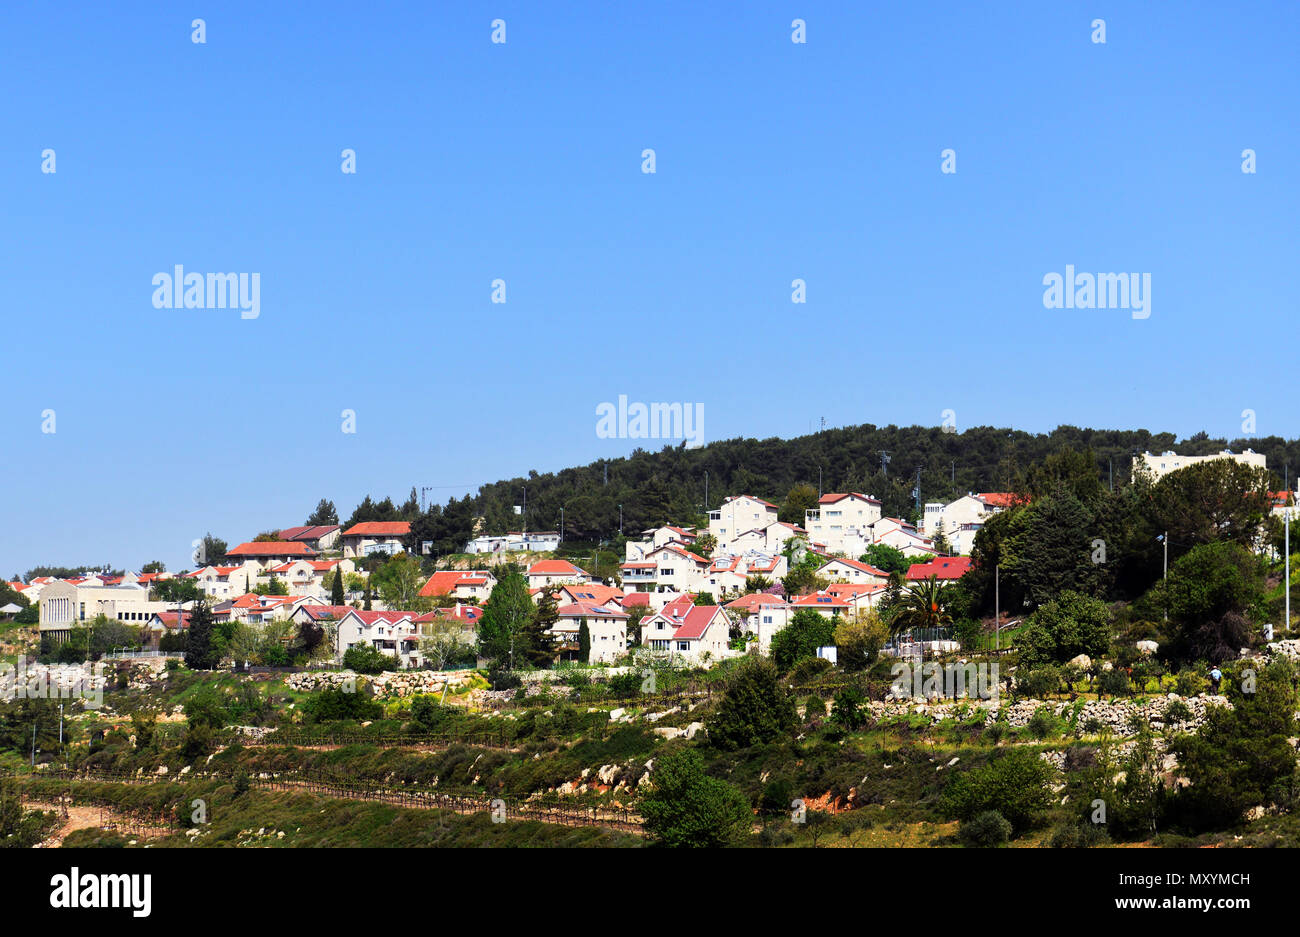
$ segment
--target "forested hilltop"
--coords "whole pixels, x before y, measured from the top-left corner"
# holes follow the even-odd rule
[[[1280,490],[1283,466],[1300,463],[1300,442],[1275,436],[1228,440],[1199,433],[1189,439],[1143,430],[1095,430],[1063,425],[1044,435],[996,427],[975,427],[959,433],[932,427],[863,424],[791,438],[721,440],[693,450],[678,446],[652,452],[638,449],[628,457],[599,460],[583,466],[483,484],[478,493],[420,512],[414,491],[400,508],[389,499],[363,501],[346,523],[374,520],[412,520],[412,541],[433,541],[438,554],[460,551],[472,534],[474,517],[484,517],[483,532],[559,529],[562,507],[567,540],[607,540],[618,533],[620,504],[625,535],[664,523],[705,523],[705,512],[727,495],[748,493],[781,506],[781,519],[798,523],[818,491],[859,491],[881,499],[885,515],[916,520],[915,488],[920,470],[920,501],[948,501],[968,491],[1024,491],[1032,468],[1063,448],[1091,453],[1101,484],[1118,488],[1128,481],[1134,453],[1174,450],[1186,455],[1206,455],[1226,448],[1264,453]],[[513,513],[527,487],[527,516]]]

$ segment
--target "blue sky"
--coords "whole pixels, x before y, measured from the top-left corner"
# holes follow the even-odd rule
[[[269,527],[299,523],[323,495],[346,515],[365,492],[402,496],[413,485],[439,486],[439,501],[502,477],[563,467],[662,443],[596,437],[596,405],[619,399],[702,403],[705,439],[801,435],[823,416],[829,424],[936,424],[952,408],[959,428],[989,423],[1043,432],[1061,423],[1239,437],[1242,409],[1257,410],[1259,434],[1297,435],[1299,420],[1280,399],[1294,353],[1300,15],[1295,3],[662,3],[320,4],[309,10],[204,1],[198,5],[5,3],[0,9],[0,270],[6,290],[0,575],[41,563],[188,564],[189,542],[209,530],[235,543]],[[179,263],[194,272],[260,272],[262,313],[153,308],[151,277]],[[1042,277],[1065,269],[1150,272],[1153,312],[1044,309]],[[807,281],[807,304],[790,303],[793,278]],[[807,21],[807,44],[789,41],[794,17]],[[357,151],[356,175],[340,172],[342,149]],[[1242,149],[1257,151],[1258,173],[1241,173]],[[507,21],[506,44],[490,43],[492,19]],[[194,16],[206,19],[207,43],[190,42]],[[507,281],[507,303],[489,302],[496,277]],[[956,150],[957,173],[939,171],[944,148]],[[656,149],[657,173],[640,172],[645,147]],[[1094,18],[1106,19],[1106,44],[1090,41]],[[55,149],[57,173],[41,173],[43,149]],[[341,432],[342,410],[356,411],[356,433]],[[56,411],[56,433],[41,433],[44,410]]]

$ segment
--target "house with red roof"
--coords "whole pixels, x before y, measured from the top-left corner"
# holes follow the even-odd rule
[[[816,574],[832,583],[839,582],[860,584],[881,585],[887,584],[889,579],[888,573],[869,564],[856,560],[845,558],[833,558],[817,569]]]
[[[665,525],[655,528],[650,528],[642,531],[642,539],[638,541],[628,539],[625,544],[625,559],[630,562],[644,559],[647,554],[653,550],[669,544],[674,544],[680,547],[687,547],[695,542],[699,532],[692,528],[686,528],[670,525]]]
[[[405,521],[373,521],[357,523],[343,532],[340,537],[344,558],[355,558],[377,553],[393,554],[405,551],[404,540],[410,535],[410,523]]]
[[[309,623],[318,625],[326,621],[337,622],[354,609],[350,606],[346,605],[339,606],[305,603],[298,606],[291,616],[291,620],[296,626]]]
[[[420,630],[415,621],[417,613],[409,611],[368,611],[356,609],[350,609],[338,622],[336,634],[336,659],[341,663],[344,654],[349,648],[359,645],[370,645],[382,653],[397,658],[402,668],[418,668],[422,661],[419,649]]]
[[[525,575],[530,588],[540,588],[551,585],[572,584],[579,584],[593,581],[593,577],[577,566],[566,560],[551,559],[537,561],[528,568]]]
[[[743,632],[754,637],[760,653],[769,654],[772,637],[789,624],[793,611],[789,603],[779,596],[763,593],[751,593],[724,605],[734,620],[738,621]]]
[[[650,552],[643,561],[621,563],[620,572],[625,590],[678,593],[701,590],[711,562],[671,543]]]
[[[455,570],[434,572],[419,592],[419,596],[434,598],[449,597],[464,600],[472,600],[482,603],[486,602],[498,581],[491,571],[484,569],[479,570]]]
[[[862,541],[870,542],[867,530],[882,517],[882,503],[876,498],[857,492],[823,494],[820,498],[816,508],[806,510],[804,526],[812,540],[824,543],[828,552],[860,555],[864,551],[859,547]]]
[[[241,564],[236,565],[206,566],[185,575],[185,578],[193,579],[206,595],[219,601],[236,597],[248,593],[255,581],[256,574],[261,568],[255,563]]]
[[[589,640],[587,663],[612,663],[626,653],[628,645],[627,636],[627,623],[630,616],[615,605],[597,605],[585,601],[561,606],[557,611],[557,621],[550,631],[563,655],[574,656],[580,648],[580,632],[583,625],[587,628]]]
[[[993,492],[977,493],[969,492],[949,503],[931,502],[924,506],[921,532],[928,538],[936,539],[941,531],[951,547],[952,554],[969,554],[975,535],[988,518],[1024,500],[1021,496],[1008,492]]]
[[[617,587],[609,586],[596,582],[580,584],[567,584],[559,588],[556,595],[557,603],[563,605],[583,603],[601,606],[621,607],[624,597],[623,590]]]
[[[827,591],[815,592],[791,598],[789,604],[792,611],[796,613],[801,610],[808,609],[814,610],[828,618],[847,615],[853,607],[845,596]]]
[[[263,571],[255,585],[268,585],[272,576],[284,584],[290,593],[310,595],[320,599],[324,599],[329,591],[325,586],[325,578],[337,569],[345,575],[356,573],[355,563],[348,559],[307,560],[303,559],[277,565]]]
[[[242,564],[249,568],[249,575],[255,577],[274,566],[300,559],[315,559],[319,555],[304,543],[277,541],[254,541],[240,544],[228,551],[223,565],[228,566]]]
[[[278,533],[279,539],[283,541],[304,543],[314,551],[319,552],[333,551],[338,547],[342,528],[338,525],[304,525],[281,529]]]
[[[661,612],[642,620],[642,643],[652,651],[689,664],[698,665],[735,656],[739,653],[730,649],[731,620],[725,608],[716,605],[698,606],[675,602],[667,606]]]
[[[928,562],[916,563],[911,566],[906,575],[906,579],[910,582],[916,582],[935,576],[940,583],[959,580],[969,570],[972,564],[972,558],[965,556],[956,556],[952,557],[935,557]]]

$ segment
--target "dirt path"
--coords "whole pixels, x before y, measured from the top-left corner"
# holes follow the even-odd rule
[[[67,816],[60,826],[34,848],[60,848],[65,839],[74,832],[84,829],[104,829],[110,826],[128,828],[132,839],[141,839],[164,835],[170,831],[162,828],[154,830],[148,829],[109,809],[96,806],[66,804]],[[60,812],[62,808],[60,804],[40,801],[24,801],[24,807],[34,810]]]

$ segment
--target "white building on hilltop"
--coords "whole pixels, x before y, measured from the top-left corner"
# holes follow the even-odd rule
[[[1157,480],[1176,470],[1215,459],[1228,458],[1242,464],[1262,469],[1266,468],[1266,456],[1249,449],[1242,453],[1238,454],[1226,449],[1219,453],[1205,456],[1195,456],[1179,455],[1171,450],[1158,455],[1146,451],[1140,456],[1133,457],[1133,467],[1134,475],[1141,468],[1145,468]]]

